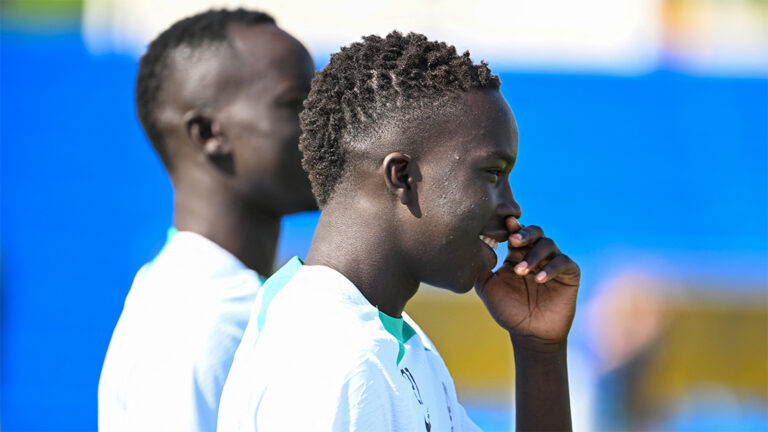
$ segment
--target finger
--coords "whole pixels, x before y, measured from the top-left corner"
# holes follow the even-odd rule
[[[563,254],[558,254],[539,272],[536,274],[535,279],[538,283],[545,283],[562,276],[568,275],[574,277],[575,281],[565,281],[569,283],[577,284],[580,271],[578,265],[567,256]]]
[[[530,249],[530,247],[524,247],[516,248],[508,245],[507,255],[505,259],[504,265],[509,264],[512,268],[519,263]]]
[[[510,216],[505,219],[505,225],[507,229],[510,233],[515,233],[517,232],[525,226],[519,222],[518,219],[512,216]]]
[[[540,265],[547,264],[543,261],[550,259],[560,252],[553,240],[546,238],[540,238],[530,249],[519,263],[515,267],[515,272],[519,275],[525,275],[537,268]]]
[[[544,232],[540,227],[533,225],[522,228],[509,237],[509,247],[515,247],[517,248],[533,244],[540,239],[544,237]]]

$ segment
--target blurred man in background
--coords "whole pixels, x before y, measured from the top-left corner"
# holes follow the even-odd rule
[[[106,355],[99,385],[99,429],[104,430],[215,430],[220,394],[262,280],[272,272],[282,215],[316,209],[306,174],[301,170],[298,143],[300,132],[298,116],[315,70],[309,53],[298,41],[280,29],[268,14],[240,9],[208,11],[179,21],[158,36],[141,59],[136,86],[137,111],[142,126],[168,172],[175,191],[174,224],[165,247],[155,259],[138,270]]]
[[[237,353],[221,400],[219,426],[221,430],[456,431],[479,430],[459,403],[451,376],[433,344],[403,310],[422,282],[463,294],[475,286],[492,317],[508,332],[515,350],[518,430],[568,430],[571,426],[566,360],[567,337],[574,315],[581,270],[536,226],[524,227],[517,221],[522,212],[512,193],[508,178],[517,158],[518,131],[512,112],[499,90],[500,82],[485,63],[474,64],[467,53],[458,56],[454,47],[418,34],[392,32],[384,38],[372,35],[337,52],[315,80],[301,116],[303,164],[309,174],[315,195],[323,210],[305,266],[297,258],[287,264],[266,283]],[[507,262],[496,272],[496,246],[509,240]]]

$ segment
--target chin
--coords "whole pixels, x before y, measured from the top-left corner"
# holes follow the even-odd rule
[[[472,290],[474,286],[474,278],[470,281],[465,278],[461,278],[457,279],[442,281],[439,283],[427,283],[436,287],[448,290],[455,293],[462,294],[466,293]]]
[[[314,211],[319,210],[319,207],[316,200],[313,195],[312,195],[310,199],[305,203],[303,212],[304,211]]]
[[[286,205],[282,213],[286,215],[305,212],[319,210],[317,203],[312,195],[309,196],[297,201],[291,202]]]
[[[450,289],[452,292],[460,294],[464,294],[472,290],[474,286],[474,280],[473,282],[464,284],[455,289]]]
[[[433,264],[430,280],[422,280],[427,284],[456,293],[461,294],[467,293],[473,289],[478,276],[487,270],[488,262],[482,258],[481,251],[460,257],[453,257],[456,259]],[[429,266],[425,262],[424,266]]]
[[[312,200],[302,203],[301,208],[295,213],[313,211],[320,210],[313,196]]]

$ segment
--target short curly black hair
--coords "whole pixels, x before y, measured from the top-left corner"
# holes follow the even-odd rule
[[[229,43],[227,32],[231,24],[253,25],[260,24],[274,24],[275,20],[266,13],[239,8],[234,10],[220,9],[212,9],[178,21],[164,31],[151,42],[146,52],[140,60],[136,83],[136,103],[138,117],[150,141],[167,168],[171,166],[163,134],[155,118],[155,104],[164,84],[169,59],[174,50],[182,46],[194,49],[216,43]]]
[[[302,167],[308,172],[314,194],[321,208],[326,204],[344,173],[349,153],[350,141],[370,128],[376,128],[375,123],[389,119],[401,112],[417,109],[423,101],[453,96],[458,92],[474,89],[500,89],[500,80],[490,70],[485,62],[474,64],[468,51],[458,56],[455,47],[442,42],[430,41],[423,34],[411,33],[404,35],[396,30],[384,37],[370,35],[332,55],[328,64],[313,80],[311,90],[300,115],[303,132],[300,139],[300,148],[303,153]]]

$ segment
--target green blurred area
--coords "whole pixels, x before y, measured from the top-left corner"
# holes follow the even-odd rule
[[[36,27],[42,24],[48,25],[52,24],[65,25],[80,24],[83,8],[83,0],[0,0],[0,15],[4,24],[11,23],[24,26],[26,25]]]

